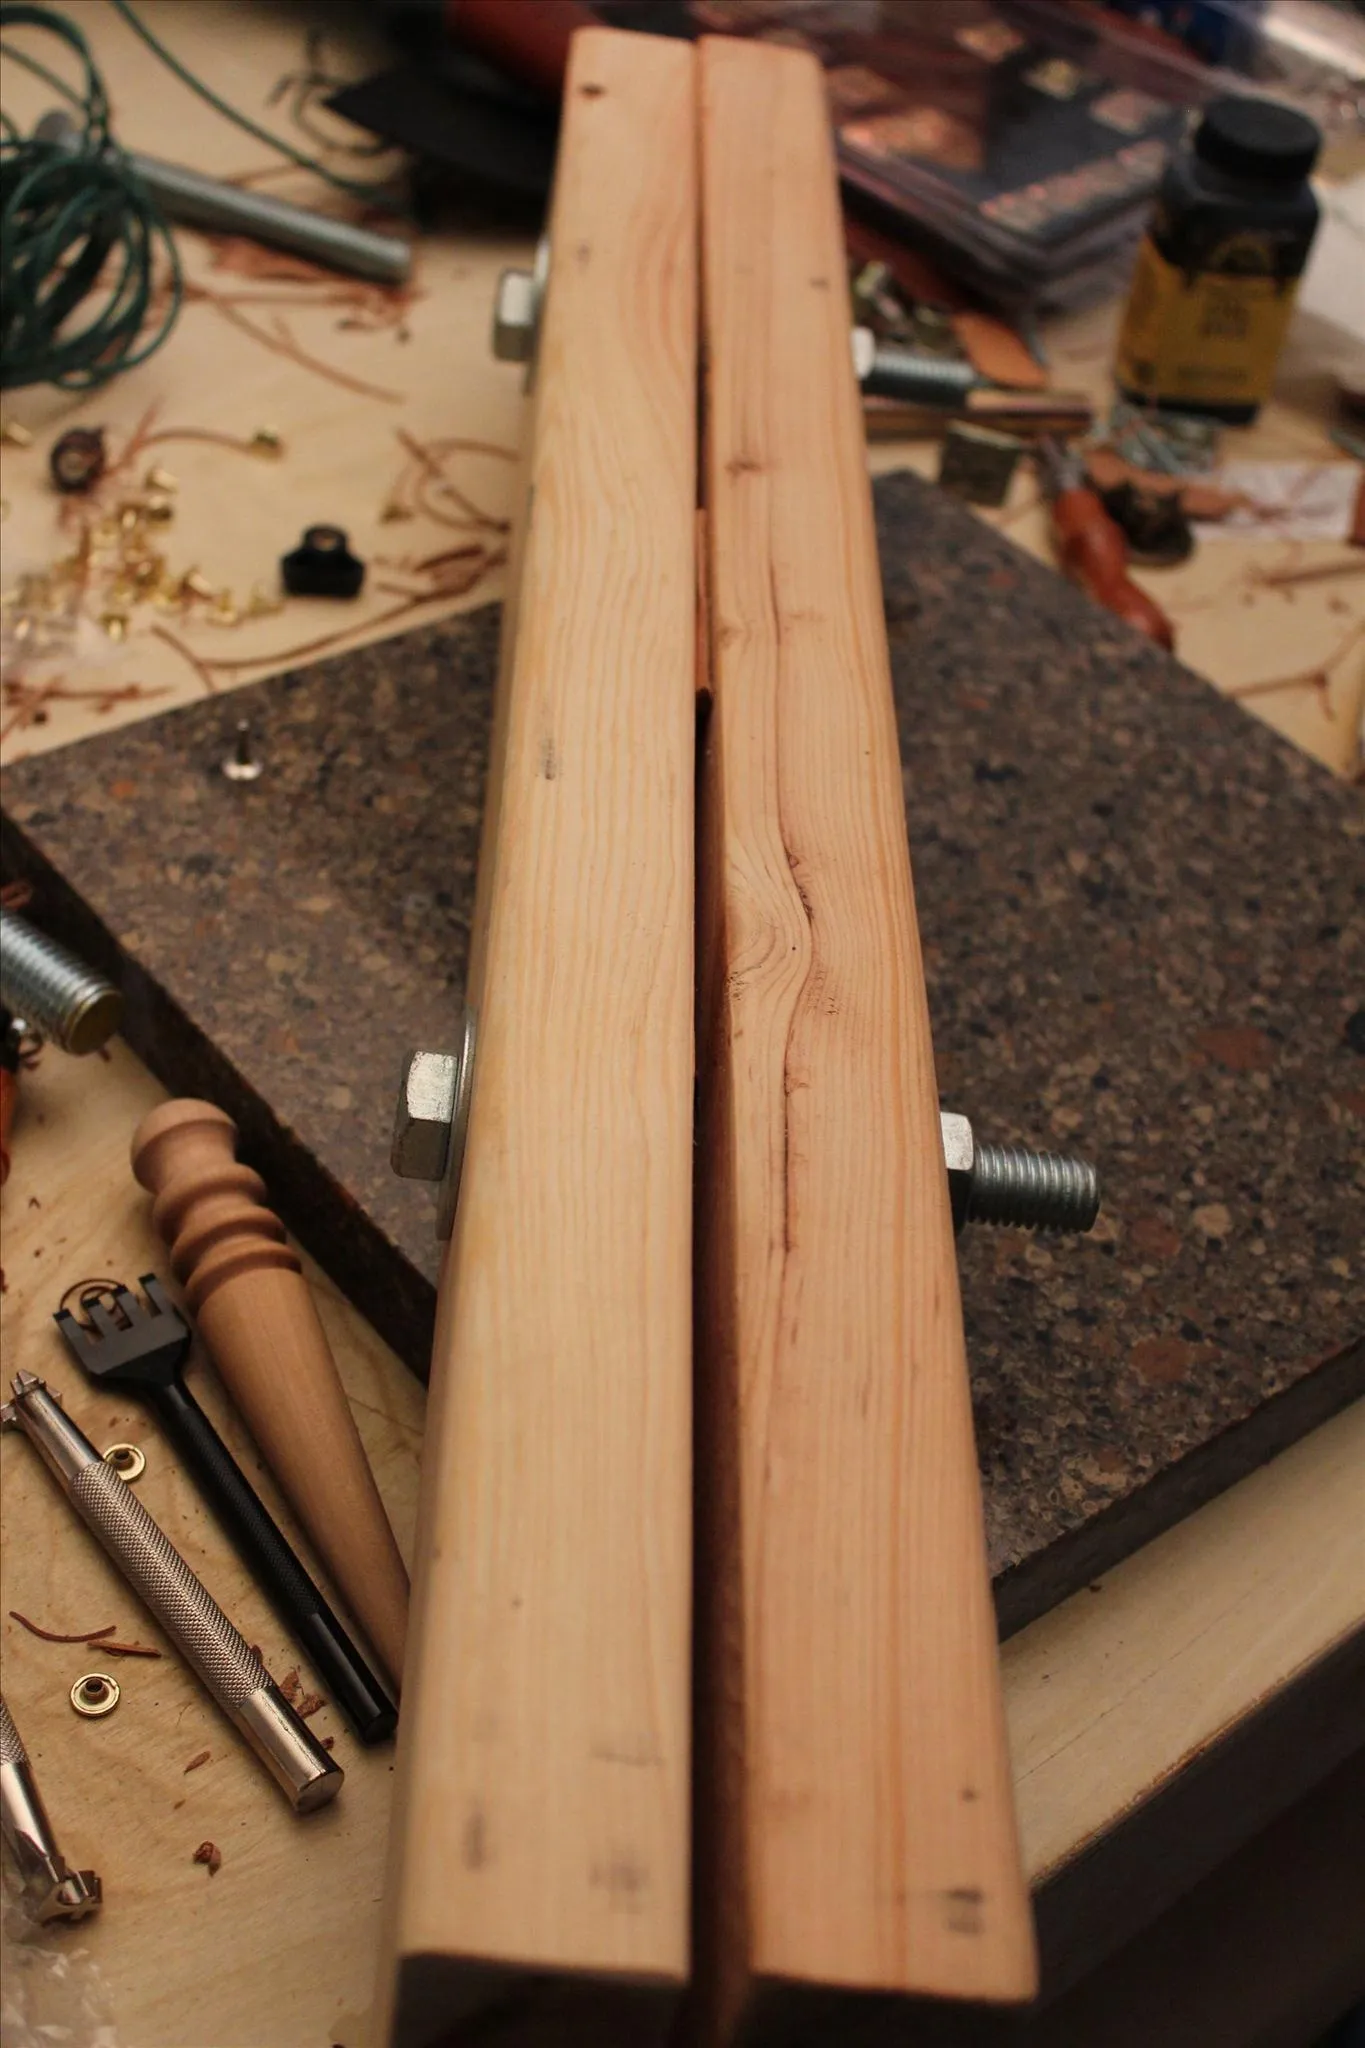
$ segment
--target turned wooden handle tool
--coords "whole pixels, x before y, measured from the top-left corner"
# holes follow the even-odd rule
[[[149,1113],[134,1135],[130,1156],[136,1178],[154,1197],[153,1218],[214,1363],[352,1613],[371,1642],[396,1688],[401,1682],[408,1600],[407,1576],[309,1288],[279,1218],[263,1204],[264,1185],[257,1173],[235,1159],[236,1127],[227,1115],[208,1102],[174,1099]]]

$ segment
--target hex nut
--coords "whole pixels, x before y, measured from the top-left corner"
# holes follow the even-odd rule
[[[459,1059],[456,1054],[414,1050],[406,1056],[401,1079],[391,1147],[391,1166],[402,1177],[439,1181],[445,1169],[457,1091]]]
[[[975,1154],[972,1126],[964,1114],[940,1111],[942,1145],[949,1186],[954,1231],[959,1233],[966,1219]]]
[[[526,363],[531,359],[534,349],[539,293],[538,281],[532,272],[515,268],[502,271],[496,289],[493,328],[493,353],[499,361]]]

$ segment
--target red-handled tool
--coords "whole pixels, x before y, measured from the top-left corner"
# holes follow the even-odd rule
[[[1081,457],[1049,437],[1039,439],[1035,452],[1044,491],[1050,502],[1054,537],[1060,564],[1068,577],[1087,591],[1095,600],[1167,650],[1174,647],[1174,627],[1162,610],[1128,575],[1128,548],[1121,529],[1106,511],[1097,492],[1090,486]]]

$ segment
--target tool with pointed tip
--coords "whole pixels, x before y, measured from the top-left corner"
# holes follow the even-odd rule
[[[46,1384],[23,1370],[12,1380],[13,1399],[0,1408],[0,1425],[19,1428],[37,1450],[75,1510],[219,1706],[267,1768],[297,1813],[311,1812],[333,1799],[345,1776],[275,1684],[257,1652],[249,1646],[126,1483],[66,1413]]]
[[[5,1701],[0,1696],[0,1819],[4,1835],[18,1866],[32,1915],[38,1922],[80,1921],[98,1910],[102,1901],[101,1881],[93,1870],[73,1871],[59,1849],[22,1740]]]
[[[82,1301],[88,1325],[64,1308],[53,1317],[74,1358],[93,1379],[132,1391],[150,1407],[193,1474],[208,1504],[362,1742],[379,1742],[394,1732],[396,1710],[185,1384],[181,1372],[194,1336],[155,1278],[148,1274],[139,1281],[151,1312],[125,1287],[111,1295],[116,1311],[94,1292]]]
[[[191,1099],[167,1102],[150,1112],[134,1134],[131,1156],[135,1177],[154,1195],[153,1224],[171,1249],[173,1266],[213,1361],[355,1620],[359,1623],[396,1689],[401,1682],[408,1602],[407,1576],[309,1287],[279,1218],[261,1204],[265,1186],[255,1171],[235,1160],[236,1125],[211,1103]]]

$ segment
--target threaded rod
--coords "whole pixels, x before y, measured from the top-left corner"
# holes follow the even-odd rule
[[[978,1141],[974,1149],[965,1220],[1046,1230],[1085,1233],[1095,1224],[1100,1204],[1098,1177],[1092,1165],[1071,1157]]]
[[[98,1049],[118,1027],[122,1012],[122,996],[109,982],[13,911],[0,911],[0,1000],[9,1011],[68,1052],[81,1055]]]

